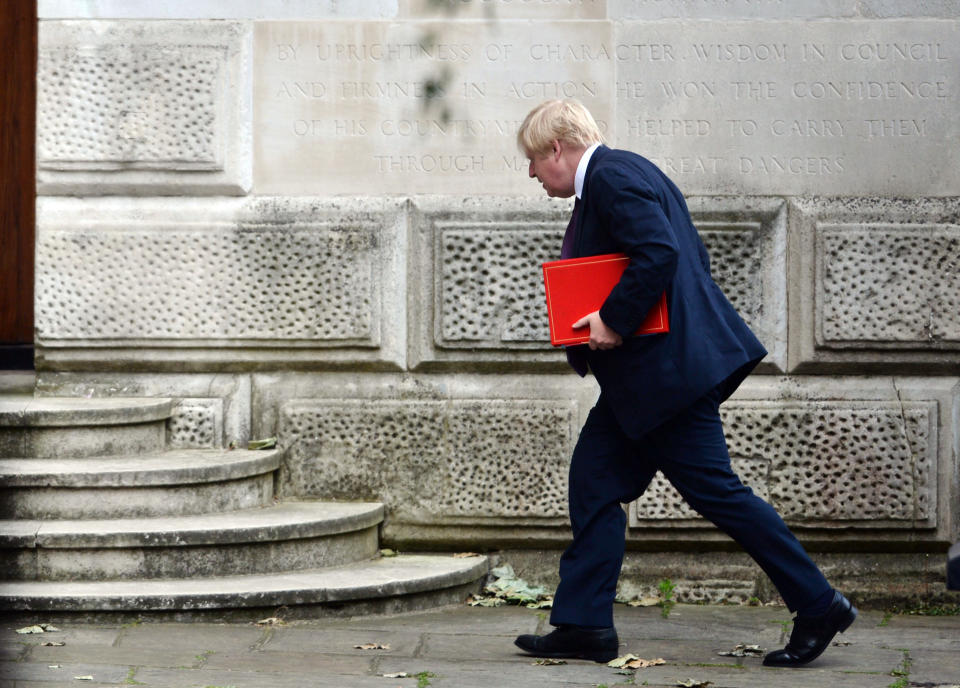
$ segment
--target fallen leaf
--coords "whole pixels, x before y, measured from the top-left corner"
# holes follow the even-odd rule
[[[666,662],[663,658],[659,658],[647,660],[648,659],[639,658],[625,663],[624,668],[631,669],[635,669],[646,668],[666,664]]]
[[[83,676],[76,676],[72,677],[76,680],[87,681],[93,681],[94,679],[95,678],[91,675],[87,675]]]
[[[852,643],[848,641],[837,640],[832,643],[832,645],[837,646],[850,646]],[[950,688],[949,686],[946,688]]]
[[[453,554],[453,558],[468,558],[481,556],[477,553],[473,552],[463,552],[459,553]]]
[[[498,607],[504,605],[505,601],[501,599],[493,597],[479,597],[467,599],[470,606],[493,607]]]
[[[607,666],[614,668],[637,669],[666,664],[665,660],[661,658],[651,659],[644,659],[632,654],[628,654],[616,658],[607,663]]]
[[[628,606],[635,607],[645,607],[656,606],[660,603],[660,599],[656,597],[646,597],[635,600],[628,601]]]
[[[561,665],[565,665],[568,663],[566,661],[561,659],[545,658],[541,658],[536,660],[532,665],[547,666]]]
[[[49,647],[54,647],[65,646],[65,642],[59,641],[45,641],[39,645]]]
[[[624,666],[627,662],[639,658],[633,654],[625,654],[627,655],[620,656],[608,662],[607,665],[613,668],[620,668]]]
[[[47,632],[60,632],[59,628],[52,625],[43,623],[18,629],[15,632],[19,634],[37,634]]]
[[[251,440],[248,444],[248,450],[255,450],[272,449],[277,446],[277,438],[275,437],[259,440]]]
[[[271,625],[269,626],[278,625],[285,625],[286,623],[284,620],[278,617],[269,617],[260,620],[256,622],[256,625]]]
[[[56,665],[48,665],[48,668],[51,669],[57,669],[62,668],[62,665],[58,664]]]
[[[409,676],[408,672],[398,672],[394,673],[383,674],[382,676],[388,678],[405,678]]]
[[[398,556],[396,551],[391,549],[387,548],[382,550],[381,548],[380,553],[382,557],[394,557]]]
[[[764,650],[757,645],[751,645],[737,644],[731,651],[719,651],[717,654],[721,656],[744,657],[749,656],[758,656],[763,654]]]
[[[390,650],[390,644],[374,643],[367,643],[360,645],[355,645],[354,648],[364,650]]]
[[[712,685],[712,681],[702,681],[695,679],[689,679],[685,681],[678,681],[675,685],[685,688],[705,688],[710,685]]]

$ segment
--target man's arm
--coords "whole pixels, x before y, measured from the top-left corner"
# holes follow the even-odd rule
[[[622,337],[629,336],[635,332],[671,282],[677,268],[679,248],[671,225],[665,215],[658,199],[638,173],[621,168],[600,168],[590,178],[590,201],[597,204],[599,216],[618,249],[629,256],[630,261],[620,280],[598,311],[598,316],[604,325]]]

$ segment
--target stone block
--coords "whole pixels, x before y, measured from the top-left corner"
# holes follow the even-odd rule
[[[796,372],[897,370],[922,372],[955,370],[960,346],[960,311],[956,294],[960,286],[960,228],[957,221],[960,204],[955,199],[912,201],[852,199],[831,201],[795,199],[796,221],[791,236],[791,256],[790,361],[790,368]]]
[[[405,219],[399,202],[298,201],[260,198],[247,201],[177,201],[118,199],[86,202],[57,199],[41,205],[37,270],[37,340],[43,350],[41,368],[52,358],[62,370],[68,360],[89,368],[135,369],[247,367],[283,361],[310,365],[379,361],[402,362],[404,277],[401,249]],[[193,214],[187,220],[186,205],[192,205]]]
[[[254,188],[257,194],[315,194],[319,188],[328,194],[461,194],[466,187],[486,194],[543,193],[539,186],[526,177],[527,161],[517,150],[514,136],[527,111],[546,98],[576,97],[586,103],[605,130],[612,120],[611,23],[599,21],[541,21],[533,32],[527,20],[436,22],[260,22],[255,25],[254,96],[256,118]]]
[[[223,400],[218,398],[194,399],[180,399],[175,406],[171,417],[167,423],[167,446],[171,448],[216,448],[221,446],[223,434]]]
[[[686,194],[827,195],[874,195],[895,197],[956,196],[960,190],[960,168],[950,163],[949,147],[942,144],[960,136],[960,121],[954,115],[960,92],[953,87],[959,56],[952,48],[960,38],[960,22],[914,19],[797,21],[699,20],[701,10],[710,15],[736,14],[749,6],[764,16],[794,14],[796,3],[714,3],[705,11],[702,3],[639,2],[655,12],[677,8],[697,12],[698,20],[620,21],[614,27],[616,120],[611,129],[616,145],[643,153],[661,166]],[[804,3],[803,14],[829,3]],[[910,169],[910,174],[892,175],[891,169]]]
[[[798,403],[783,398],[761,402],[734,401],[723,405],[722,414],[733,467],[758,496],[771,503],[790,525],[800,527],[932,528],[936,526],[937,471],[936,402],[859,401],[810,400]],[[659,520],[691,518],[697,516],[660,474],[635,507],[633,526]]]
[[[419,199],[415,202],[413,249],[410,270],[409,368],[450,366],[535,365],[561,370],[567,365],[562,352],[550,346],[541,263],[556,259],[572,206],[566,200],[503,198],[477,200]]]
[[[259,375],[255,378],[255,415],[262,420],[254,432],[279,435],[286,453],[278,490],[284,496],[305,496],[335,499],[376,499],[386,504],[388,524],[415,523],[415,529],[430,525],[453,532],[468,524],[515,526],[566,524],[566,483],[569,460],[578,430],[596,397],[596,385],[573,376],[495,376],[491,375],[371,376],[327,374],[321,376]]]
[[[214,194],[243,195],[251,185],[250,25],[234,22],[45,21],[40,23],[39,40],[37,124],[37,176],[39,193],[53,195],[139,194],[144,195]]]
[[[565,202],[507,197],[457,203],[447,199],[416,199],[413,220],[415,228],[410,274],[411,289],[409,365],[413,370],[457,367],[538,367],[563,370],[567,364],[561,352],[550,347],[541,264],[557,258],[571,207]],[[786,205],[775,199],[726,199],[718,197],[689,198],[689,208],[710,256],[714,279],[770,352],[760,370],[782,372],[786,365]]]

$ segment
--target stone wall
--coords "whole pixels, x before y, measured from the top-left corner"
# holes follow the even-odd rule
[[[640,152],[661,165],[686,193],[717,280],[771,353],[723,409],[732,458],[747,484],[777,507],[809,548],[848,573],[891,564],[890,590],[930,592],[927,561],[960,537],[960,166],[960,3],[875,0],[485,0],[338,2],[145,2],[40,0],[36,334],[39,393],[74,395],[165,395],[181,400],[170,438],[178,446],[221,446],[276,434],[287,451],[278,492],[287,497],[382,500],[387,506],[384,539],[405,549],[493,548],[513,551],[518,563],[562,547],[567,537],[565,473],[577,432],[597,393],[594,383],[577,379],[548,341],[539,264],[555,257],[571,203],[543,198],[513,140],[525,112],[545,98],[575,96],[592,108],[611,144]],[[671,486],[658,477],[644,498],[629,506],[628,546],[651,553],[648,565],[630,558],[624,590],[636,591],[693,553],[728,573],[687,584],[689,599],[736,599],[765,587],[750,567],[725,568],[731,543],[686,507]],[[526,574],[544,578],[552,562]]]

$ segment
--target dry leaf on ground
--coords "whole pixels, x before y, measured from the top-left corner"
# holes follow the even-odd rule
[[[649,659],[644,659],[632,654],[628,654],[619,657],[607,663],[607,666],[615,668],[637,669],[666,664],[666,662],[663,658]]]
[[[716,654],[720,656],[742,657],[751,656],[758,656],[763,654],[764,650],[757,645],[751,645],[737,644],[731,651],[720,651]]]
[[[39,644],[42,646],[49,647],[54,647],[65,646],[65,642],[61,641],[47,641]]]
[[[460,553],[453,554],[453,558],[469,558],[481,556],[477,553],[473,552],[462,552]]]
[[[563,665],[568,663],[564,660],[560,659],[546,658],[541,658],[532,663],[535,665],[544,666]]]
[[[286,623],[284,620],[278,617],[269,617],[260,620],[256,622],[256,625],[285,625]]]
[[[405,678],[410,675],[406,672],[398,672],[394,673],[390,673],[381,675],[386,678]]]
[[[705,688],[710,685],[712,685],[712,681],[702,681],[695,679],[688,679],[685,681],[678,681],[675,685],[685,688]]]
[[[367,643],[360,645],[354,645],[354,649],[369,650],[390,650],[390,644],[374,643]]]
[[[91,675],[86,675],[82,676],[76,676],[72,677],[76,680],[85,681],[93,681],[94,677]]]
[[[21,634],[35,634],[49,632],[59,632],[60,629],[50,624],[43,623],[22,628],[16,630],[16,633]]]

